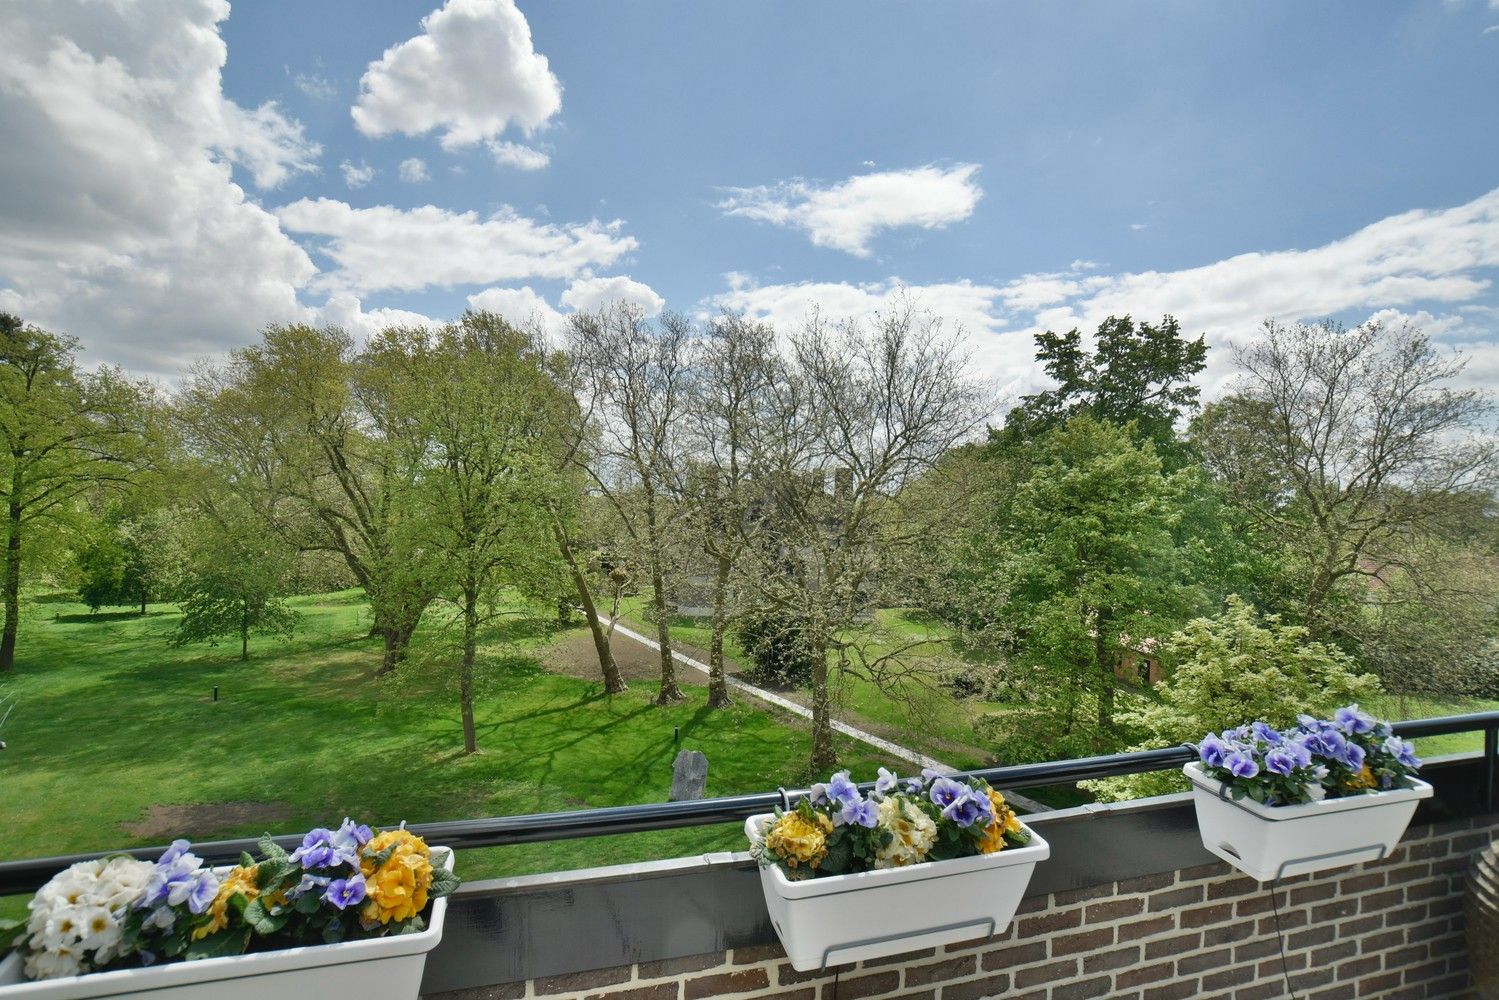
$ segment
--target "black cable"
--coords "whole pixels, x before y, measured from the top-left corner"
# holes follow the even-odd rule
[[[837,1000],[839,989],[839,981],[841,974],[841,966],[839,967],[835,967],[835,974],[832,986],[832,996],[831,1000]]]
[[[1283,974],[1287,996],[1294,1000],[1299,1000],[1291,985],[1285,939],[1281,924],[1278,903],[1275,893],[1276,880],[1269,883],[1268,891],[1270,896],[1279,946]]]

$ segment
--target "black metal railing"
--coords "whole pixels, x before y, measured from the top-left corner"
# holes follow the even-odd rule
[[[704,799],[513,816],[412,824],[408,828],[433,843],[459,849],[503,846],[738,822],[805,796],[810,789],[780,789],[773,792]],[[1195,752],[1185,746],[1050,762],[997,767],[958,773],[957,778],[983,778],[996,788],[1022,789],[1172,769],[1195,759]],[[1486,812],[1494,811],[1496,764],[1499,759],[1499,710],[1396,723],[1394,732],[1406,739],[1479,731],[1484,733],[1485,786],[1481,797]],[[0,862],[0,896],[34,891],[61,869],[77,862],[122,853],[150,859],[163,853],[164,845],[75,855]],[[212,865],[234,863],[243,851],[255,851],[254,839],[196,843],[193,851]],[[277,843],[289,849],[300,843],[301,834],[275,837]]]

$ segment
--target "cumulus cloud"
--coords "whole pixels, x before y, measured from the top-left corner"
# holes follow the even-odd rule
[[[959,164],[949,168],[931,166],[858,175],[831,186],[820,186],[799,178],[770,185],[727,189],[727,196],[717,205],[727,215],[744,217],[804,231],[815,245],[835,248],[861,257],[871,255],[870,242],[883,231],[906,227],[937,229],[969,218],[983,194],[976,181],[977,164]]]
[[[430,177],[427,166],[424,160],[414,157],[402,160],[398,167],[400,180],[407,183],[419,183],[426,182]]]
[[[417,312],[390,308],[364,309],[360,299],[350,294],[342,293],[330,296],[322,306],[308,311],[305,320],[316,325],[328,325],[341,327],[360,340],[367,340],[374,334],[383,329],[400,326],[413,327],[429,327],[441,325],[441,321]]]
[[[386,205],[357,209],[342,201],[322,198],[298,200],[275,211],[285,229],[314,237],[315,248],[338,265],[312,282],[315,288],[359,294],[382,290],[411,291],[431,286],[450,286],[541,278],[573,278],[592,266],[607,266],[638,245],[634,238],[620,234],[621,223],[543,224],[520,216],[507,208],[483,219],[474,211],[453,212],[430,205],[405,210]]]
[[[541,169],[549,165],[550,159],[548,154],[538,149],[522,144],[506,141],[489,140],[486,144],[488,150],[498,164],[528,171]]]
[[[349,160],[345,160],[340,163],[340,168],[346,186],[352,189],[362,188],[370,183],[376,175],[376,169],[362,160],[356,165]]]
[[[439,129],[441,146],[450,150],[497,138],[513,126],[529,137],[561,110],[562,89],[545,56],[535,51],[528,22],[512,0],[450,0],[422,20],[422,33],[387,49],[379,60],[370,63],[360,82],[360,94],[351,112],[358,130],[374,138],[397,133],[420,135]]]
[[[562,293],[560,300],[561,304],[576,312],[592,312],[604,306],[621,302],[639,307],[649,317],[660,312],[666,301],[649,286],[625,276],[583,278],[575,281]]]
[[[470,309],[496,313],[516,327],[524,329],[539,329],[554,338],[559,337],[566,323],[566,316],[557,310],[541,295],[528,286],[517,288],[491,287],[466,297]]]
[[[114,361],[144,372],[172,374],[184,358],[242,341],[257,323],[301,315],[295,291],[316,271],[307,254],[232,180],[231,163],[243,166],[255,184],[269,187],[313,166],[318,149],[272,104],[249,111],[224,98],[220,82],[227,51],[217,28],[229,10],[225,2],[146,0],[127,6],[72,0],[6,6],[0,40],[0,235],[0,283],[7,306],[35,322],[82,336],[93,361]]]
[[[1005,282],[902,285],[897,280],[870,284],[828,283],[756,284],[740,275],[731,275],[729,290],[710,299],[710,306],[738,310],[785,326],[801,322],[814,304],[831,317],[858,316],[886,307],[903,290],[922,305],[981,335],[974,340],[976,359],[984,368],[1018,390],[1029,391],[1040,383],[1032,358],[1031,335],[1044,329],[1093,331],[1106,316],[1127,314],[1153,319],[1170,312],[1192,333],[1203,332],[1214,347],[1205,380],[1209,393],[1221,387],[1230,369],[1229,342],[1250,337],[1265,317],[1291,321],[1345,316],[1354,323],[1375,315],[1387,319],[1408,314],[1438,337],[1462,341],[1474,354],[1474,372],[1490,369],[1482,342],[1495,339],[1491,294],[1499,256],[1499,192],[1499,188],[1462,205],[1440,210],[1415,210],[1381,219],[1344,238],[1314,248],[1244,254],[1201,266],[1172,271],[1101,273],[1079,260],[1069,271],[1029,274]]]

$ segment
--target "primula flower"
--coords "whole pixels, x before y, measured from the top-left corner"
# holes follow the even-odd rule
[[[385,831],[373,837],[365,847],[360,859],[362,873],[366,882],[367,901],[361,913],[365,925],[408,920],[421,912],[426,906],[432,879],[432,870],[427,846],[422,839],[404,829]],[[377,867],[373,857],[389,849],[390,853],[385,862]]]
[[[890,796],[878,805],[880,825],[892,834],[890,842],[876,849],[874,868],[879,869],[902,867],[923,861],[937,839],[936,823],[925,813],[898,796]]]
[[[823,814],[814,814],[813,820],[808,820],[800,812],[792,811],[783,814],[766,834],[764,842],[766,848],[793,869],[803,865],[815,869],[827,854],[826,838],[832,831],[832,822]]]

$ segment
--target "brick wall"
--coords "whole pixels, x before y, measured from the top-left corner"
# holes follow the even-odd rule
[[[695,1000],[713,997],[784,997],[793,1000],[847,1000],[891,997],[966,1000],[995,996],[1028,1000],[1080,1000],[1097,997],[1173,1000],[1207,997],[1253,1000],[1286,996],[1273,904],[1266,888],[1221,863],[1026,899],[1008,932],[996,937],[842,968],[808,975],[793,971],[776,944],[442,994],[443,1000],[493,1000],[543,997],[558,1000]],[[1380,863],[1289,879],[1276,892],[1293,990],[1306,999],[1462,997],[1469,988],[1462,912],[1465,875],[1470,853],[1499,834],[1499,828],[1465,822],[1412,828],[1392,858]]]

